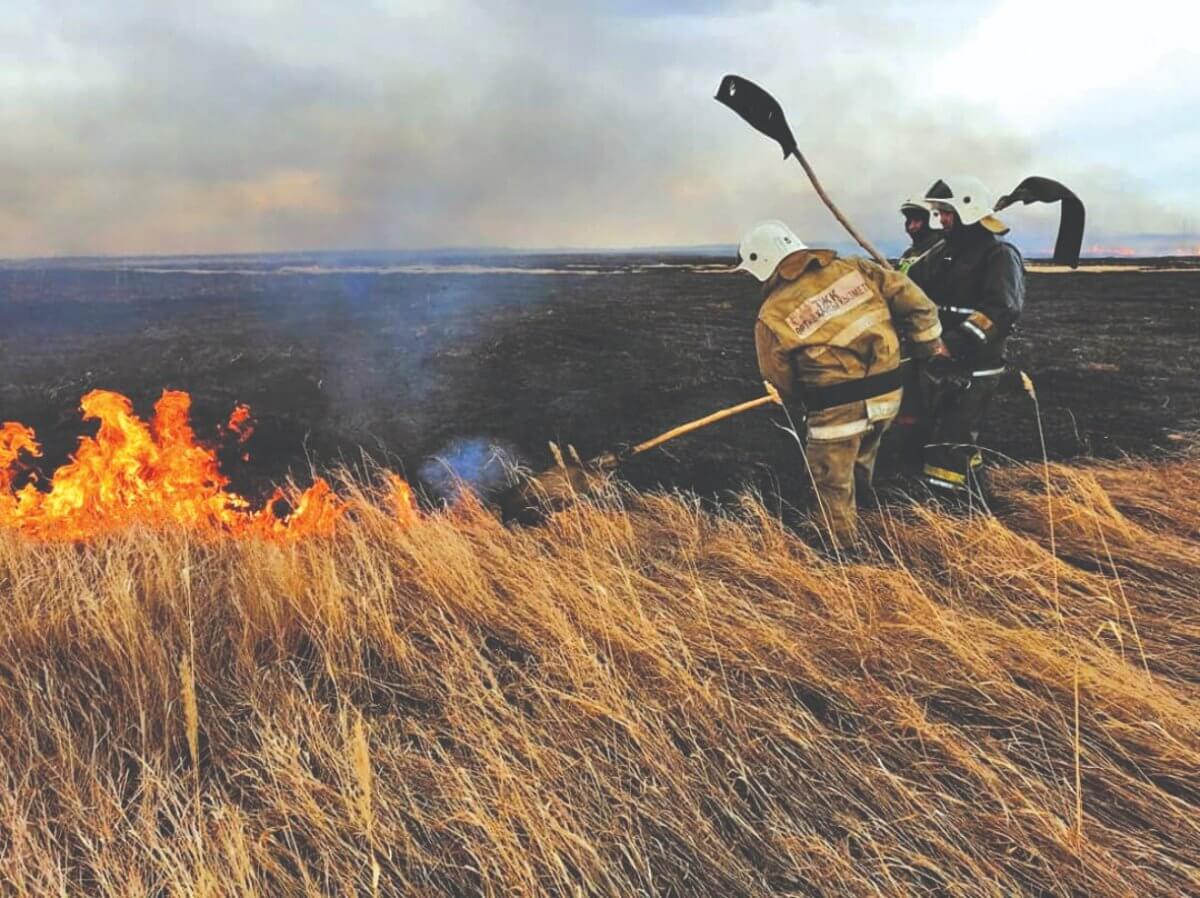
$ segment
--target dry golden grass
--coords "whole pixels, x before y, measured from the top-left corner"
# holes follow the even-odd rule
[[[1052,516],[1041,467],[1000,472],[1000,518],[950,516],[921,507],[890,507],[867,518],[885,533],[873,559],[840,565],[822,559],[750,500],[739,514],[714,518],[683,497],[645,496],[573,508],[537,530],[509,531],[471,505],[399,529],[383,505],[364,511],[334,539],[287,544],[198,539],[183,532],[129,532],[83,548],[0,537],[0,894],[17,896],[354,895],[554,896],[979,895],[1176,896],[1200,892],[1200,459],[1050,469]]]

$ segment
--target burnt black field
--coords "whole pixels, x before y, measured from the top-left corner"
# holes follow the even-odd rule
[[[257,422],[247,463],[232,459],[226,470],[243,490],[264,490],[269,482],[371,457],[435,491],[448,468],[477,479],[493,445],[503,447],[536,469],[548,463],[547,440],[573,444],[584,457],[761,394],[751,338],[759,291],[751,278],[719,272],[726,260],[715,257],[556,254],[424,260],[378,256],[109,260],[10,264],[0,269],[0,418],[33,425],[45,447],[44,470],[66,460],[80,435],[96,430],[78,415],[79,397],[95,387],[125,392],[145,415],[165,387],[190,392],[197,435],[215,441],[218,425],[238,402],[249,403]],[[1009,355],[1036,380],[1049,456],[1055,459],[1159,454],[1179,448],[1200,425],[1200,379],[1195,354],[1200,333],[1200,260],[1139,260],[1113,272],[1030,273],[1027,310]],[[798,497],[803,480],[800,456],[775,412],[754,411],[630,462],[623,473],[637,487],[670,486],[717,496],[749,485]],[[1041,459],[1034,405],[1024,394],[1002,396],[983,442],[1000,457]],[[893,440],[880,462],[884,481],[897,481],[898,453]]]

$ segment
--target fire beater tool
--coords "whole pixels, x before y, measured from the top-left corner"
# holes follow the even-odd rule
[[[634,445],[605,452],[587,461],[564,457],[555,444],[550,444],[557,461],[556,465],[535,476],[523,477],[499,497],[503,520],[536,524],[545,508],[561,507],[576,497],[595,491],[605,483],[612,472],[629,459],[662,445],[671,440],[756,408],[774,403],[781,404],[782,400],[773,386],[766,384],[767,390],[765,395],[718,411],[671,429],[657,436]]]
[[[1078,267],[1085,223],[1085,211],[1082,201],[1069,189],[1059,182],[1039,176],[1032,176],[1025,179],[1008,194],[1001,197],[994,206],[994,211],[998,212],[1018,202],[1026,204],[1060,202],[1060,221],[1053,258],[1054,263],[1074,268]]]
[[[728,74],[720,83],[715,99],[735,112],[754,128],[780,144],[785,160],[790,156],[794,157],[803,169],[817,194],[838,221],[856,241],[884,268],[892,268],[886,257],[858,232],[829,197],[811,166],[800,151],[780,105],[768,92],[753,82],[738,75]]]
[[[999,212],[1019,202],[1026,205],[1033,203],[1061,203],[1059,227],[1052,260],[1055,264],[1078,268],[1085,223],[1085,209],[1081,200],[1068,188],[1060,182],[1040,176],[1032,176],[1025,179],[1010,192],[999,199],[993,208],[993,212]],[[908,263],[908,269],[945,247],[946,242],[944,237]]]
[[[793,155],[805,171],[817,194],[852,237],[884,267],[892,267],[882,254],[853,227],[828,196],[806,159],[800,151],[780,105],[769,93],[758,85],[738,75],[728,74],[722,80],[714,98],[734,111],[754,128],[779,143],[785,158]],[[1078,266],[1085,222],[1085,209],[1078,197],[1062,183],[1045,177],[1033,176],[1025,179],[1010,192],[997,200],[993,211],[998,212],[1016,203],[1061,203],[1060,220],[1053,261],[1073,268]],[[924,256],[943,246],[945,242],[939,241]]]

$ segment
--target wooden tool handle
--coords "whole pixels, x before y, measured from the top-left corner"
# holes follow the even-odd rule
[[[685,434],[692,432],[724,419],[734,416],[758,407],[779,401],[778,395],[768,392],[766,395],[716,412],[704,417],[676,427],[656,437],[636,445],[629,450],[625,457],[639,454]]]
[[[870,243],[866,238],[862,236],[844,216],[825,191],[815,173],[803,155],[797,150],[794,155],[808,177],[819,197],[848,232],[884,269],[892,269],[891,265],[885,256]]]

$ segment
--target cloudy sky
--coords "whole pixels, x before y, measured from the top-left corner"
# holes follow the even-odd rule
[[[1089,207],[1088,245],[1200,251],[1200,51],[1200,13],[1192,2],[1091,3],[1021,0],[984,3],[888,2],[608,2],[425,0],[211,0],[203,4],[141,0],[0,2],[0,255],[163,254],[447,246],[604,247],[733,243],[748,224],[765,217],[785,218],[811,244],[843,239],[792,161],[783,165],[776,148],[711,99],[723,73],[738,72],[764,85],[781,101],[806,156],[852,220],[876,240],[900,239],[899,202],[946,173],[974,173],[1000,194],[1030,173],[1053,177],[1073,187]],[[1007,216],[1021,247],[1036,254],[1053,244],[1049,210],[1019,209]]]

